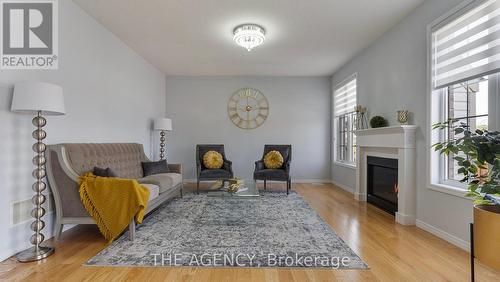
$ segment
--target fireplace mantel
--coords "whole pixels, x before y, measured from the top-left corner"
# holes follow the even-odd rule
[[[416,216],[416,138],[415,136],[418,126],[410,125],[401,125],[388,127],[360,130],[355,131],[357,147],[357,156],[356,161],[357,165],[356,178],[356,190],[354,196],[359,201],[366,201],[367,197],[367,156],[371,155],[376,156],[394,158],[398,160],[398,184],[399,188],[398,199],[398,210],[396,213],[396,222],[405,225],[414,225]],[[381,149],[384,153],[380,153]]]
[[[371,147],[399,148],[416,148],[415,132],[418,128],[418,126],[412,125],[401,125],[399,126],[393,126],[389,127],[375,128],[360,130],[355,131],[357,144],[358,146]]]

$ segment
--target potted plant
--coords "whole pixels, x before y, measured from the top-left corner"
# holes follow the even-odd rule
[[[460,123],[456,126],[457,120],[450,120],[450,121],[433,125],[433,129],[446,130],[451,129],[459,138],[440,142],[433,145],[434,149],[442,154],[452,156],[459,166],[458,172],[464,176],[461,182],[467,183],[468,191],[466,196],[474,198],[474,256],[484,263],[499,270],[500,268],[500,203],[497,197],[500,196],[500,132],[483,130],[478,129],[472,132],[467,124]]]
[[[380,116],[375,116],[370,119],[370,126],[373,128],[377,128],[384,127],[388,126],[388,122],[387,121],[384,117]]]

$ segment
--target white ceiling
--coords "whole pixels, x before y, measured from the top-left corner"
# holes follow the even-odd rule
[[[300,76],[330,75],[341,66],[400,20],[424,0],[224,0],[73,0],[80,6],[147,60],[168,75],[233,75]],[[232,29],[241,23],[256,23],[266,28],[266,42],[250,52],[232,43]]]

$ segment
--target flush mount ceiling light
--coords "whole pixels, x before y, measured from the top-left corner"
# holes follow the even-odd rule
[[[258,46],[264,43],[265,37],[265,32],[264,28],[258,25],[254,24],[243,24],[236,27],[233,31],[233,38],[234,42],[240,46],[245,48],[249,51]]]

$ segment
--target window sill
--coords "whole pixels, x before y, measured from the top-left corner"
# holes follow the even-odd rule
[[[352,169],[356,170],[355,169],[357,168],[355,164],[346,163],[337,161],[334,161],[333,165],[339,166]]]
[[[454,186],[443,184],[439,184],[433,183],[435,184],[429,184],[428,187],[429,189],[443,193],[455,196],[460,198],[467,199],[472,201],[473,199],[465,196],[467,192],[468,191]]]

